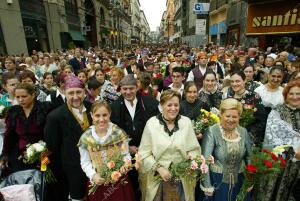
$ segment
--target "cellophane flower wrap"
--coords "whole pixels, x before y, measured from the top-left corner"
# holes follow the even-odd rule
[[[36,166],[40,167],[40,170],[45,173],[45,182],[48,183],[52,183],[56,182],[56,180],[53,173],[49,167],[48,166],[50,163],[49,157],[48,157],[51,153],[46,146],[46,143],[43,141],[39,141],[38,143],[30,144],[27,145],[26,148],[25,152],[23,154],[23,162],[26,164],[33,164],[37,163],[38,165]]]
[[[123,154],[119,153],[121,154],[116,154],[104,165],[98,173],[105,181],[104,185],[109,185],[117,183],[119,180],[122,184],[126,184],[128,183],[124,180],[126,179],[122,180],[122,177],[127,174],[127,172],[123,172],[122,174],[121,168],[125,166],[127,171],[128,171],[135,167],[137,170],[140,163],[139,155],[137,153],[134,158],[132,158],[126,154]],[[98,185],[91,183],[89,187],[89,194],[93,193],[97,190],[98,186]],[[132,161],[136,161],[133,164]]]
[[[200,133],[204,134],[209,127],[215,124],[220,122],[220,120],[217,114],[208,111],[204,109],[200,109],[200,114],[193,122],[193,124],[194,130],[196,134]]]
[[[243,201],[247,194],[249,189],[259,182],[259,179],[268,175],[274,175],[278,173],[285,167],[286,163],[285,159],[281,156],[276,154],[269,150],[265,149],[260,150],[258,148],[254,150],[250,160],[250,164],[246,165],[244,172],[244,176],[245,178],[243,184],[237,197],[236,201]]]

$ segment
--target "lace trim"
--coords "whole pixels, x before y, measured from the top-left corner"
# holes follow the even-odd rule
[[[174,121],[175,126],[174,127],[171,131],[169,130],[166,122],[163,118],[162,113],[161,113],[155,117],[159,120],[159,123],[164,126],[164,130],[167,134],[168,133],[169,136],[172,136],[174,132],[178,131],[179,129],[179,127],[178,122],[181,117],[182,116],[178,115],[177,116],[175,119],[175,123]]]
[[[222,137],[225,141],[233,143],[239,142],[241,139],[240,134],[237,129],[236,127],[234,131],[236,133],[238,137],[234,139],[229,139],[225,137],[224,133],[225,133],[221,125],[220,124],[220,129]]]
[[[205,192],[212,193],[214,192],[214,187],[208,187],[208,188],[203,186],[201,183],[200,186],[201,190]]]

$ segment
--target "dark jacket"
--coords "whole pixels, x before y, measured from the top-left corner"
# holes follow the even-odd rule
[[[139,146],[145,125],[149,118],[158,114],[159,113],[158,106],[158,101],[154,98],[150,96],[145,96],[141,97],[140,95],[137,95],[137,100],[138,100],[135,113],[134,119],[133,121],[125,104],[125,102],[123,96],[122,96],[111,104],[112,113],[111,116],[111,121],[116,124],[125,131],[128,136],[132,139],[129,143],[130,146]]]
[[[78,62],[77,58],[73,57],[75,58],[70,59],[69,62],[69,63],[72,67],[76,75],[78,71],[84,68],[86,68],[85,62],[85,58],[81,58],[82,65],[81,67],[79,60]]]
[[[18,171],[23,169],[27,169],[22,162],[23,161],[16,159],[25,151],[28,144],[36,143],[41,140],[43,140],[43,130],[45,125],[47,114],[51,110],[50,103],[36,101],[33,108],[28,117],[26,117],[24,112],[21,106],[17,105],[10,107],[7,113],[6,122],[6,130],[4,136],[3,154],[9,157],[9,165],[12,172]]]
[[[53,109],[57,108],[65,103],[65,102],[62,96],[61,95],[57,96],[56,97],[57,91],[51,91],[50,94],[52,107],[55,108]]]
[[[50,113],[48,116],[44,131],[45,140],[49,149],[52,153],[52,157],[54,161],[53,161],[55,168],[61,168],[61,164],[64,170],[71,170],[70,167],[74,167],[81,168],[80,163],[80,157],[79,150],[77,145],[81,136],[84,132],[80,125],[75,118],[71,112],[68,108],[67,104],[63,104]],[[90,108],[90,104],[86,102],[85,105],[90,124],[91,126]]]

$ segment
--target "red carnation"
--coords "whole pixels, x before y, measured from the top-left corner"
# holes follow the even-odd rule
[[[279,158],[281,162],[281,166],[284,167],[286,166],[286,162],[284,158],[283,157],[279,157]]]
[[[251,173],[256,173],[257,172],[257,168],[253,165],[250,164],[246,166],[246,170]]]
[[[277,161],[278,159],[279,158],[275,155],[277,154],[271,153],[271,156],[274,161]]]
[[[264,163],[266,167],[271,168],[272,168],[273,164],[268,160],[264,160]]]

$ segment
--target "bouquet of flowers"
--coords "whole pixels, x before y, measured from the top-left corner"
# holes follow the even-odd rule
[[[48,157],[51,153],[47,148],[46,145],[46,143],[42,141],[37,142],[39,143],[29,144],[27,145],[26,150],[24,153],[24,157],[23,159],[24,163],[29,164],[33,164],[37,162],[39,162],[40,170],[43,172],[45,172],[45,179],[46,183],[52,183],[56,181],[52,171],[46,166],[50,164],[50,161]]]
[[[159,72],[157,73],[153,73],[152,78],[152,85],[159,85],[160,83],[163,79],[163,75]]]
[[[99,173],[100,177],[104,179],[105,181],[104,185],[114,184],[120,180],[123,175],[127,174],[121,171],[122,167],[125,167],[127,171],[131,169],[134,165],[132,163],[132,159],[131,157],[126,155],[127,154],[116,154],[102,167],[100,172]],[[91,184],[89,187],[89,194],[93,193],[97,190],[98,186],[98,185],[95,184]],[[126,182],[121,180],[122,184],[126,184]]]
[[[197,119],[193,121],[193,125],[195,132],[196,133],[200,133],[204,134],[209,127],[215,124],[220,122],[220,120],[218,116],[212,112],[209,112],[204,109],[202,109],[200,110],[201,114],[197,117]]]
[[[206,174],[208,171],[208,166],[205,159],[202,155],[198,157],[194,158],[193,159],[189,153],[188,158],[188,159],[179,163],[173,164],[171,165],[170,170],[172,177],[175,181],[181,180],[182,177],[184,177],[188,179],[188,180],[197,179],[201,177],[201,175]]]
[[[255,117],[254,115],[257,110],[254,105],[250,104],[245,104],[244,103],[243,108],[244,106],[243,111],[240,118],[240,123],[239,121],[240,126],[245,127],[246,127],[251,124],[255,122]]]
[[[9,109],[9,107],[5,107],[5,106],[1,104],[0,107],[0,119],[2,119],[6,117],[8,109]]]
[[[243,201],[246,196],[247,192],[247,190],[254,186],[260,180],[258,179],[267,175],[274,175],[279,172],[285,167],[286,163],[285,159],[283,157],[279,156],[278,156],[272,152],[266,149],[262,149],[262,150],[257,149],[253,151],[253,154],[251,158],[251,164],[247,165],[244,172],[245,177],[244,182],[241,188],[236,200],[239,201]]]

